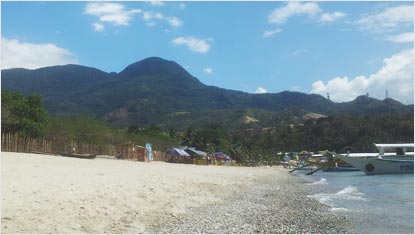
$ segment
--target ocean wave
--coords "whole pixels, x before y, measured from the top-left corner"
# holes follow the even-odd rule
[[[340,207],[334,207],[329,210],[334,211],[349,211],[351,210],[346,208]]]
[[[320,179],[319,181],[311,183],[307,183],[307,185],[317,185],[328,184],[326,179],[324,178]]]
[[[349,186],[341,190],[336,193],[331,194],[325,193],[320,193],[312,195],[308,195],[307,197],[317,200],[321,203],[329,206],[333,208],[336,208],[336,202],[345,200],[350,201],[366,201],[365,194],[361,192],[360,192],[358,188],[353,186]]]
[[[365,198],[364,197],[365,193],[360,192],[358,188],[353,186],[349,186],[344,189],[340,191],[335,194],[337,199],[354,200],[360,200],[364,201],[367,199]]]

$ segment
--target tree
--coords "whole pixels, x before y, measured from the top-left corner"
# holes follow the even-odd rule
[[[129,125],[127,129],[127,132],[131,134],[132,133],[136,133],[138,130],[138,126],[136,125]]]
[[[188,146],[192,146],[194,142],[195,132],[194,128],[190,127],[186,130],[186,131],[185,135],[182,140],[182,145]]]
[[[174,127],[170,127],[169,129],[168,127],[168,134],[170,138],[175,138],[176,137],[176,133],[177,131]]]
[[[23,136],[34,137],[44,136],[48,122],[48,114],[46,110],[42,107],[43,104],[41,96],[36,94],[32,94],[26,97],[21,93],[15,93],[7,91],[2,91],[2,132],[21,133]]]

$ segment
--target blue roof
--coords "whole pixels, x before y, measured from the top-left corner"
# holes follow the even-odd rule
[[[169,152],[170,154],[173,153],[174,153],[180,156],[191,156],[183,150],[178,148],[171,148]]]
[[[187,148],[186,150],[190,151],[196,154],[196,155],[207,156],[207,153],[199,150],[197,150],[194,148]]]

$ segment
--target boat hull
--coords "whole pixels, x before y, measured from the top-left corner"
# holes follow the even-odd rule
[[[327,172],[345,172],[356,171],[360,171],[360,170],[354,167],[343,167],[337,166],[339,167],[328,167],[323,169],[322,171]]]
[[[366,158],[352,157],[334,154],[339,158],[353,166],[369,175],[376,174],[391,174],[414,173],[414,161],[406,158],[402,160],[400,159],[384,159],[377,157],[370,157]]]
[[[82,154],[66,153],[62,153],[61,155],[65,157],[72,157],[84,159],[94,159],[96,156],[96,154]]]

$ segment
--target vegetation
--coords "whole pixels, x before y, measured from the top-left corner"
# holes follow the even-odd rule
[[[413,113],[388,113],[390,114],[367,115],[357,116],[337,115],[316,119],[310,119],[301,124],[283,125],[276,123],[275,127],[248,131],[242,130],[236,134],[236,138],[240,140],[244,146],[255,146],[256,150],[265,149],[275,152],[286,152],[307,150],[308,151],[333,150],[340,152],[345,152],[345,147],[352,152],[359,152],[376,151],[373,143],[384,143],[413,142],[414,130],[414,120]]]
[[[14,133],[18,132],[24,136],[31,137],[39,137],[44,135],[48,122],[48,115],[46,110],[42,106],[42,100],[40,96],[35,94],[29,95],[26,97],[21,93],[14,93],[2,90],[1,99],[1,106],[2,112],[1,116],[2,128],[2,132],[10,132]]]
[[[143,129],[153,124],[164,128],[173,127],[184,132],[189,126],[200,129],[212,123],[220,123],[227,127],[238,128],[240,118],[251,128],[274,126],[269,121],[280,112],[294,108],[306,111],[325,115],[338,114],[351,114],[356,115],[375,114],[391,112],[409,112],[413,109],[413,105],[404,105],[391,99],[385,100],[379,100],[364,96],[357,97],[354,101],[339,103],[334,103],[320,95],[286,91],[278,93],[260,94],[253,94],[204,85],[175,62],[153,57],[135,63],[128,66],[121,73],[107,73],[96,69],[78,65],[55,66],[33,70],[21,69],[10,69],[2,70],[2,88],[7,90],[23,92],[24,94],[37,93],[42,95],[46,108],[51,116],[67,116],[75,114],[83,114],[97,118],[119,128],[125,128],[133,124]],[[251,117],[259,121],[247,123]],[[249,118],[244,120],[244,115]]]
[[[166,133],[162,132],[161,129],[155,126],[151,126],[147,128],[132,130],[133,126],[132,126],[127,129],[118,129],[110,126],[97,119],[87,116],[74,116],[72,117],[52,117],[48,126],[46,137],[53,139],[60,139],[75,140],[92,144],[103,145],[114,145],[131,141],[137,144],[144,146],[146,142],[152,143],[154,149],[160,150],[164,150],[179,143],[176,139],[172,138]]]
[[[274,126],[269,128],[243,129],[231,132],[217,125],[212,125],[203,129],[188,128],[181,137],[182,141],[182,145],[192,146],[208,152],[223,151],[229,154],[235,159],[240,162],[265,162],[272,163],[276,161],[278,152],[291,152],[310,151],[317,152],[323,150],[328,150],[340,152],[350,151],[353,152],[377,152],[373,143],[386,143],[413,142],[414,128],[414,122],[413,113],[391,113],[387,114],[356,116],[337,115],[315,119],[309,119],[300,124],[296,118],[292,124],[287,123],[287,119],[279,119],[274,122]]]
[[[2,91],[2,102],[1,104],[2,112],[1,116],[2,132],[7,133],[18,133],[24,136],[36,138],[42,137],[49,139],[74,140],[91,144],[104,145],[113,145],[129,141],[135,142],[137,144],[143,145],[147,142],[152,143],[155,149],[166,149],[171,146],[177,145],[178,141],[162,131],[159,127],[155,126],[144,128],[140,131],[130,132],[124,129],[116,129],[93,117],[84,115],[78,116],[69,116],[59,117],[55,116],[49,117],[47,112],[42,106],[42,100],[40,95],[31,95],[25,96],[21,93],[15,93],[7,91]]]
[[[2,91],[2,132],[17,132],[30,137],[45,137],[51,139],[74,140],[99,145],[112,145],[130,141],[142,145],[149,141],[155,150],[165,150],[172,146],[183,145],[196,148],[207,152],[223,151],[239,162],[252,163],[266,162],[271,164],[276,161],[276,153],[281,152],[289,152],[331,150],[339,152],[345,151],[345,147],[352,152],[369,151],[375,151],[373,143],[413,142],[414,130],[414,119],[413,112],[393,112],[380,114],[350,115],[343,115],[339,114],[327,116],[311,114],[300,109],[292,109],[277,113],[254,109],[248,110],[241,109],[230,111],[233,120],[226,123],[192,127],[187,126],[186,131],[178,131],[172,123],[168,126],[148,125],[144,127],[141,123],[137,122],[127,128],[117,128],[91,116],[53,116],[48,119],[48,113],[42,106],[42,98],[38,95],[24,95],[7,91]],[[219,120],[207,115],[203,117],[210,123],[220,123]],[[179,121],[181,116],[190,115],[184,112],[176,114],[175,118]]]
[[[231,140],[231,136],[227,133],[225,129],[217,125],[212,125],[207,128],[200,130],[196,130],[192,128],[188,128],[184,135],[182,139],[182,145],[186,146],[195,147],[199,149],[203,149],[205,151],[212,152],[210,153],[221,151],[229,152],[232,148]]]

